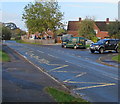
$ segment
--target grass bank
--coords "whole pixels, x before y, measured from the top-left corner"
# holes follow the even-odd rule
[[[82,103],[86,104],[91,104],[91,103],[81,98],[76,98],[68,93],[54,88],[48,87],[44,89],[54,98],[56,102],[62,102],[62,104],[65,104],[67,102],[73,103],[78,104],[76,103],[82,104]],[[79,102],[83,102],[81,103]]]
[[[5,62],[10,61],[10,58],[8,54],[1,50],[0,51],[0,62],[3,62],[1,61]]]
[[[43,45],[40,43],[35,43],[25,42],[22,40],[14,40],[18,43],[27,44],[32,44]]]
[[[120,62],[120,55],[119,55],[112,57],[112,60],[119,62]]]

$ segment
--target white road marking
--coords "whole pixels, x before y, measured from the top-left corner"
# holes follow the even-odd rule
[[[88,60],[90,58],[84,58]]]
[[[38,50],[37,49],[38,52],[43,53],[45,52]]]
[[[50,54],[47,55],[50,56],[54,58],[59,58]]]

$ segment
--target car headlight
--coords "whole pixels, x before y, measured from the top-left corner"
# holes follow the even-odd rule
[[[94,46],[97,48],[100,46],[98,45]]]

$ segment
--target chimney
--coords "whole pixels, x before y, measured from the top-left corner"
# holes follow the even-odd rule
[[[82,21],[82,18],[79,18],[79,21]]]
[[[109,24],[109,18],[106,18],[106,23]]]

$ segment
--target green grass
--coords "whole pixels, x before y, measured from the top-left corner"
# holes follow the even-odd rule
[[[35,43],[25,42],[22,40],[14,40],[18,43],[27,44],[31,44],[42,45],[41,43]]]
[[[5,62],[10,61],[10,58],[8,54],[0,50],[0,62],[3,62],[1,61]]]
[[[56,102],[64,102],[61,104],[65,104],[65,102],[71,102],[77,104],[77,103],[82,104],[84,103],[85,104],[92,104],[87,101],[81,98],[76,98],[68,93],[54,88],[48,87],[44,89],[47,91],[52,97],[53,95],[53,99],[54,98]],[[81,102],[82,103],[80,103],[80,102]]]
[[[112,60],[120,62],[120,55],[118,55],[113,57],[112,56]]]

